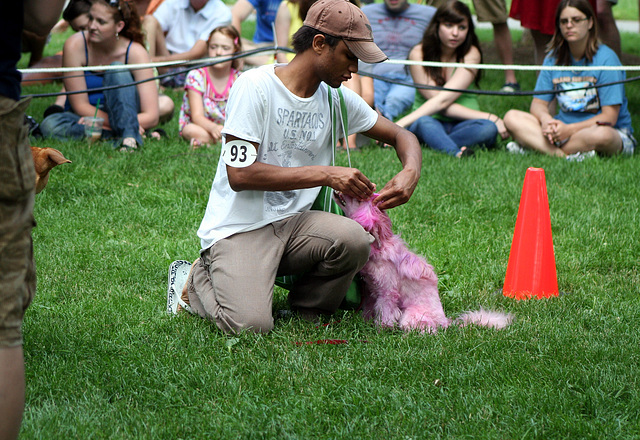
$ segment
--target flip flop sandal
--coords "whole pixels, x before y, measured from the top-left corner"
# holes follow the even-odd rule
[[[178,305],[192,314],[193,312],[189,305],[181,299],[183,289],[188,277],[191,267],[191,263],[184,260],[177,260],[172,262],[169,268],[168,279],[167,304],[166,311],[169,314],[176,315],[178,310]]]
[[[154,139],[159,140],[167,137],[167,133],[164,129],[160,128],[156,128],[152,130],[151,130],[148,137],[152,139]],[[155,137],[154,134],[158,134]]]
[[[462,148],[466,148],[460,152],[462,153],[458,156],[457,156],[458,158],[469,157],[474,155],[474,151],[468,147],[464,147]]]
[[[203,147],[207,147],[210,145],[205,143],[204,143],[195,138],[192,138],[190,141],[190,147],[193,149],[197,149]]]
[[[134,138],[128,138],[124,139],[121,146],[118,150],[120,152],[127,152],[131,153],[138,150],[138,145]],[[130,145],[125,143],[126,139],[132,139],[133,141],[133,145]]]

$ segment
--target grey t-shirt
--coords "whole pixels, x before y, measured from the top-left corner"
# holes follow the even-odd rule
[[[436,11],[435,7],[422,5],[412,4],[405,10],[397,14],[391,14],[384,3],[375,3],[362,7],[363,11],[371,23],[375,42],[390,59],[406,60],[411,49],[422,40],[423,34]],[[372,64],[360,63],[360,70],[384,76],[392,76],[401,75],[405,72],[404,65],[384,63]]]

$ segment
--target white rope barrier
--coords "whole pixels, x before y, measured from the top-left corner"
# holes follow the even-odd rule
[[[569,70],[574,71],[599,70],[606,71],[640,71],[640,66],[572,66],[555,66],[525,65],[482,64],[460,63],[450,63],[404,60],[388,60],[384,63],[407,65],[415,65],[427,67],[464,67],[473,69],[498,70],[541,71],[539,70],[556,71],[565,71]]]
[[[459,67],[483,70],[506,70],[529,71],[539,71],[543,70],[554,71],[564,71],[568,70],[575,71],[597,70],[608,71],[640,71],[640,65],[602,66],[557,66],[523,65],[485,64],[451,63],[420,61],[402,60],[387,60],[383,63],[391,64],[410,65],[416,65],[426,67]],[[86,71],[99,71],[120,70],[124,68],[134,70],[141,69],[208,64],[209,63],[214,64],[227,61],[233,58],[228,57],[214,57],[212,58],[203,58],[195,60],[184,60],[138,64],[114,65],[107,65],[68,67],[46,68],[36,68],[18,69],[22,73],[56,73]],[[275,49],[268,49],[260,52],[267,54],[274,54],[279,51]],[[366,68],[361,69],[366,71]]]
[[[29,73],[59,73],[85,71],[104,71],[128,69],[131,70],[137,70],[151,68],[157,68],[177,66],[183,66],[209,64],[215,64],[228,61],[235,58],[226,56],[228,57],[218,57],[202,58],[194,60],[182,60],[163,62],[158,62],[134,64],[100,65],[88,66],[66,67],[44,68],[36,68],[18,69],[22,74]],[[274,49],[262,50],[261,53],[274,54],[278,51]],[[252,53],[248,55],[254,55]]]

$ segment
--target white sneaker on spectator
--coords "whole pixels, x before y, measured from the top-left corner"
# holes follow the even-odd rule
[[[590,150],[592,151],[583,152],[579,152],[569,155],[565,156],[568,161],[582,162],[585,159],[592,158],[596,156],[596,151],[594,150]]]
[[[511,141],[506,144],[506,149],[512,154],[525,154],[526,150],[520,146],[517,142],[513,141]]]

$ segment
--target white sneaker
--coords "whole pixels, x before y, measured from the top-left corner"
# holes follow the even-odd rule
[[[525,154],[526,150],[520,146],[517,142],[513,141],[511,141],[506,144],[506,149],[512,154]]]
[[[184,260],[177,260],[172,262],[169,268],[168,281],[167,304],[166,312],[175,315],[177,311],[178,304],[190,312],[189,306],[181,299],[183,288],[187,280],[192,264]]]
[[[594,150],[590,150],[592,151],[583,152],[579,152],[569,155],[565,156],[568,161],[582,162],[585,159],[592,158],[596,156],[596,151]]]

